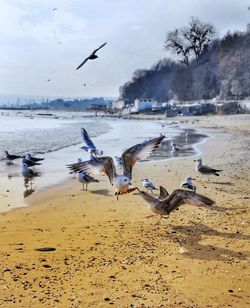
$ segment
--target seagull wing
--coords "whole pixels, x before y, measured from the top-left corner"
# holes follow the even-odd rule
[[[92,148],[94,149],[96,148],[94,144],[90,138],[88,133],[87,132],[83,127],[81,130],[81,134],[84,142],[85,142],[87,146]]]
[[[158,188],[160,189],[159,200],[162,200],[168,197],[169,195],[168,191],[163,187],[161,186]]]
[[[104,43],[96,49],[93,51],[91,55],[95,55],[96,52],[102,48],[108,43],[106,42]]]
[[[78,70],[79,69],[88,61],[89,57],[85,58],[85,60],[75,69]]]
[[[212,206],[216,202],[211,199],[203,195],[195,193],[194,191],[188,191],[179,189],[175,189],[168,198],[162,201],[162,205],[169,213],[177,208],[182,205],[187,204],[198,206]]]
[[[71,170],[75,172],[80,171],[86,172],[88,174],[94,173],[101,174],[103,173],[107,175],[109,179],[111,184],[112,184],[114,178],[116,173],[116,171],[113,160],[111,157],[105,156],[104,157],[100,157],[92,159],[88,161],[67,165],[67,167]]]
[[[136,162],[145,159],[159,146],[161,142],[161,141],[166,137],[161,135],[160,137],[154,138],[150,140],[140,144],[138,144],[126,150],[122,155],[122,160],[124,171],[124,175],[130,178],[131,180],[132,176],[132,169]]]

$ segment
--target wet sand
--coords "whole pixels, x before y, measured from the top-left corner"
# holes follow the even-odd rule
[[[193,128],[198,127],[205,134],[214,135],[199,147],[203,153],[204,163],[225,170],[220,177],[213,177],[209,182],[195,173],[193,158],[188,157],[174,160],[140,163],[135,166],[133,184],[141,187],[140,179],[147,176],[157,185],[161,184],[171,191],[179,186],[180,181],[186,176],[190,175],[197,178],[198,191],[217,201],[213,210],[197,208],[186,205],[173,213],[159,225],[154,225],[156,219],[144,219],[150,212],[142,199],[136,194],[123,195],[117,203],[105,176],[100,184],[89,185],[90,192],[81,191],[81,185],[73,179],[57,187],[30,198],[30,206],[0,214],[1,239],[0,244],[1,252],[0,304],[4,307],[109,307],[113,305],[117,307],[249,307],[250,301],[249,241],[250,237],[249,186],[250,173],[249,154],[249,138],[250,128],[248,122],[233,118],[201,118],[193,124]],[[43,247],[56,248],[46,252],[34,250]]]

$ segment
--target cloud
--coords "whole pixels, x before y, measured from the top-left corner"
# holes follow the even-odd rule
[[[0,36],[7,38],[18,39],[37,40],[41,41],[52,40],[69,41],[81,38],[86,37],[86,20],[72,14],[72,13],[63,11],[62,9],[57,11],[52,11],[51,7],[45,10],[40,10],[38,13],[35,9],[29,8],[26,6],[18,6],[5,2],[0,2]],[[25,1],[26,5],[29,1]]]

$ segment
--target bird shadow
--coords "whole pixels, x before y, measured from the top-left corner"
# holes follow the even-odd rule
[[[35,190],[31,188],[30,189],[26,189],[23,193],[24,198],[26,198],[35,192]]]
[[[192,259],[209,260],[226,261],[231,262],[234,258],[243,260],[250,257],[250,253],[245,252],[237,251],[227,248],[215,246],[214,244],[202,244],[201,241],[204,240],[204,236],[209,236],[213,237],[217,236],[226,239],[243,240],[250,241],[250,235],[245,235],[238,233],[222,232],[205,225],[201,223],[190,221],[190,225],[186,226],[174,226],[172,232],[167,232],[167,237],[176,242],[180,243],[188,251],[182,255]]]
[[[91,193],[99,195],[107,195],[105,196],[109,195],[109,190],[107,189],[99,189],[101,190],[97,190],[91,191]]]
[[[225,182],[217,182],[214,181],[210,183],[222,185],[234,186],[235,184],[229,181]]]

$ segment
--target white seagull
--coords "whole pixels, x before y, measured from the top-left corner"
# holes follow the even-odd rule
[[[93,142],[90,138],[87,132],[84,128],[81,128],[81,133],[84,143],[85,141],[86,146],[81,147],[82,150],[83,148],[86,152],[90,153],[90,157],[93,158],[97,158],[95,157],[103,155],[102,149],[101,151],[97,149]]]
[[[178,146],[172,141],[171,144],[172,152],[174,153],[178,153],[176,152],[180,151],[180,147]]]
[[[182,188],[186,188],[192,190],[196,192],[196,187],[192,182],[192,180],[196,180],[194,179],[190,176],[188,178],[187,176],[183,182],[182,182],[180,187]]]
[[[123,174],[121,175],[117,174],[113,159],[113,158],[108,156],[93,158],[87,161],[80,163],[72,164],[68,165],[68,168],[74,171],[82,171],[87,173],[87,174],[96,172],[97,173],[103,173],[107,175],[110,181],[110,183],[116,187],[115,195],[117,196],[117,201],[119,195],[125,194],[135,190],[137,188],[129,188],[129,185],[131,185],[132,175],[132,169],[136,162],[145,159],[158,147],[165,136],[161,136],[142,143],[134,146],[128,149],[122,154]]]
[[[202,159],[198,159],[193,161],[197,162],[196,163],[196,172],[197,170],[200,174],[205,175],[214,175],[219,176],[220,174],[218,173],[224,170],[216,169],[212,168],[208,166],[202,164]]]
[[[157,189],[156,189],[153,183],[146,178],[144,178],[143,180],[142,178],[144,188],[148,189],[146,190],[148,191],[146,192],[151,191],[152,194],[153,192],[153,190],[159,190]]]
[[[79,171],[78,173],[77,171],[77,176],[76,176],[78,181],[83,184],[83,191],[84,189],[84,184],[86,185],[86,189],[85,189],[87,192],[88,188],[88,184],[94,182],[98,182],[100,181],[91,176],[83,172],[84,171]]]

